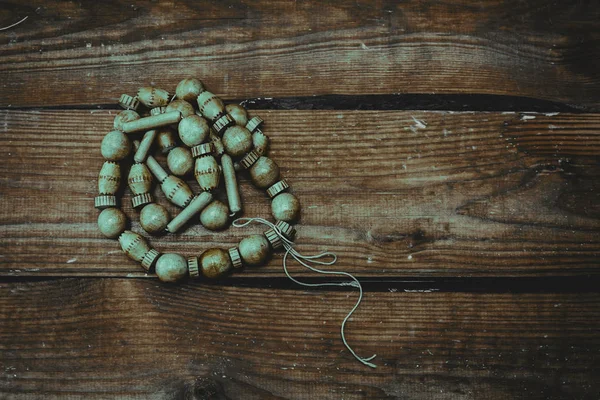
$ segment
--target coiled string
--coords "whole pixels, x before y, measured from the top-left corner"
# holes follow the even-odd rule
[[[306,256],[297,251],[294,247],[294,242],[287,238],[276,225],[262,218],[239,218],[233,221],[233,226],[240,228],[248,225],[254,222],[261,223],[272,229],[279,237],[282,241],[283,246],[286,251],[283,257],[283,269],[288,278],[297,284],[308,287],[340,286],[342,287],[349,286],[359,288],[359,296],[357,302],[344,319],[341,325],[341,337],[345,346],[356,359],[365,365],[376,369],[376,365],[369,362],[377,356],[375,354],[367,358],[363,358],[357,355],[347,342],[344,333],[346,323],[361,303],[363,296],[363,289],[358,279],[351,274],[343,271],[332,271],[322,270],[313,266],[309,265],[310,263],[320,265],[333,265],[337,260],[336,254],[331,252],[324,252],[316,255]],[[310,270],[317,273],[331,275],[340,275],[348,277],[352,280],[345,282],[309,283],[301,282],[290,275],[287,266],[287,260],[289,254],[300,264]],[[326,257],[331,257],[329,261],[320,260]]]

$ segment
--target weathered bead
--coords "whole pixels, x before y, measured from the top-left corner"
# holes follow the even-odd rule
[[[167,112],[153,116],[149,116],[132,121],[124,123],[121,130],[126,133],[149,130],[155,128],[177,123],[181,120],[183,114],[179,111],[167,111]]]
[[[147,204],[149,204],[153,202],[153,197],[151,193],[144,193],[137,195],[133,196],[131,200],[133,208],[137,209],[138,208]]]
[[[161,188],[168,200],[174,204],[182,208],[187,206],[194,197],[192,192],[189,186],[184,181],[179,178],[172,175],[169,175],[161,184]]]
[[[120,209],[116,208],[107,208],[100,213],[98,217],[98,227],[102,234],[108,238],[116,238],[126,229],[127,219],[125,215]]]
[[[98,180],[98,193],[106,195],[114,195],[118,190],[120,185],[121,177],[121,172],[119,164],[111,161],[105,161],[99,173]]]
[[[184,100],[190,102],[196,100],[199,94],[204,91],[204,87],[201,81],[195,78],[186,78],[179,82],[176,88],[176,98]]]
[[[168,104],[166,108],[165,113],[176,111],[180,112],[183,118],[190,116],[195,114],[194,106],[185,100],[177,99]]]
[[[256,116],[252,118],[251,118],[246,125],[246,129],[253,133],[256,129],[258,129],[263,125],[264,121],[260,117]]]
[[[268,151],[269,145],[269,139],[260,129],[256,129],[252,135],[253,145],[255,151],[262,155],[266,155]]]
[[[198,279],[200,276],[200,271],[199,266],[198,257],[194,256],[190,257],[189,256],[187,260],[188,270],[189,276],[194,279]]]
[[[168,224],[170,219],[169,214],[166,208],[160,204],[154,203],[150,203],[143,208],[140,213],[140,224],[145,231],[152,234],[159,233],[164,231]]]
[[[213,146],[214,152],[215,157],[219,157],[223,155],[225,151],[224,148],[221,138],[218,135],[211,132],[210,138]]]
[[[205,208],[204,208],[200,214],[200,221],[203,226],[207,229],[212,230],[219,230],[223,229],[228,225],[229,221],[229,208],[222,202],[218,200],[215,200]]]
[[[111,207],[116,207],[117,203],[116,196],[112,195],[100,195],[95,197],[94,202],[95,208],[102,210]]]
[[[167,159],[167,164],[169,169],[174,175],[183,176],[189,174],[193,170],[194,164],[194,160],[190,151],[187,147],[176,147],[169,152]]]
[[[244,263],[251,266],[257,266],[264,263],[270,254],[270,247],[269,242],[264,235],[256,234],[243,239],[238,245],[239,252]]]
[[[202,190],[207,191],[213,190],[218,187],[220,179],[220,171],[219,166],[215,158],[211,154],[196,158],[194,173],[196,179]]]
[[[145,133],[141,142],[134,155],[134,162],[139,163],[144,162],[157,135],[157,130],[150,130]]]
[[[175,136],[172,130],[168,128],[159,129],[155,140],[158,146],[161,150],[161,154],[166,154],[171,150],[177,146],[177,143],[175,139]]]
[[[140,119],[140,115],[136,112],[132,110],[125,110],[119,113],[118,113],[114,120],[113,126],[115,130],[123,131],[123,128],[126,123],[134,121]]]
[[[228,250],[232,265],[234,269],[242,268],[242,264],[241,257],[239,251],[237,247],[233,247]]]
[[[195,215],[199,213],[203,209],[212,201],[212,195],[208,192],[202,192],[197,196],[192,199],[189,203],[167,226],[167,232],[174,233],[180,230],[181,227]]]
[[[226,153],[233,157],[241,157],[252,149],[252,135],[246,128],[235,125],[227,129],[223,135],[222,140]]]
[[[214,121],[212,129],[219,135],[222,135],[225,130],[229,127],[235,125],[235,122],[231,116],[227,114],[224,114],[215,121]]]
[[[197,96],[198,107],[200,112],[204,117],[210,121],[214,121],[224,114],[225,110],[224,104],[217,96],[210,92],[204,91]]]
[[[208,278],[213,279],[218,279],[228,274],[233,268],[231,260],[227,251],[219,248],[212,248],[205,251],[202,254],[199,259],[203,275]]]
[[[213,152],[213,147],[212,142],[208,142],[192,147],[191,149],[191,153],[192,157],[196,158],[208,155],[211,155]]]
[[[210,129],[207,121],[203,118],[194,114],[184,118],[179,122],[178,129],[179,136],[184,144],[185,144],[189,147],[197,146],[205,141],[209,135]]]
[[[232,117],[236,124],[245,127],[248,121],[248,116],[246,110],[241,106],[237,104],[227,104],[226,107],[226,112]]]
[[[241,159],[239,163],[240,167],[244,169],[248,169],[260,158],[260,154],[255,150],[252,150]]]
[[[228,202],[231,213],[236,214],[241,211],[242,207],[235,170],[232,159],[228,154],[224,154],[221,159],[221,164],[223,172],[224,179],[227,197]]]
[[[136,111],[139,106],[139,102],[138,99],[127,94],[122,94],[119,101],[119,105],[123,108],[126,109],[130,109]]]
[[[170,93],[165,90],[153,87],[143,87],[138,90],[137,96],[138,100],[148,108],[152,108],[165,106],[168,104],[170,97]]]
[[[134,232],[126,230],[119,236],[119,239],[118,239],[122,249],[129,258],[138,262],[142,262],[147,254],[151,249],[145,239],[140,235]]]
[[[274,198],[276,196],[289,188],[288,182],[284,179],[277,182],[271,186],[266,191],[270,198]]]
[[[131,142],[127,136],[123,132],[117,131],[112,131],[107,134],[104,137],[101,144],[101,153],[104,158],[110,161],[118,161],[122,160],[127,157],[130,152],[131,148]]]
[[[156,107],[151,109],[150,111],[150,115],[152,115],[152,116],[164,113],[166,111],[166,107],[162,106],[164,107]]]
[[[133,195],[137,195],[146,193],[150,192],[151,188],[152,180],[152,176],[149,170],[145,164],[141,163],[136,163],[131,166],[129,171],[128,178],[128,185]]]
[[[164,253],[157,259],[155,267],[155,272],[159,279],[164,282],[174,283],[181,280],[188,276],[188,267],[186,258],[178,254],[172,253]]]
[[[271,205],[272,214],[275,219],[287,222],[291,222],[296,221],[300,214],[300,204],[297,198],[293,194],[289,193],[281,193],[273,198]]]
[[[262,155],[252,166],[249,170],[251,180],[253,184],[257,187],[261,189],[265,189],[276,183],[279,178],[280,171],[278,165],[271,159]]]
[[[159,183],[162,183],[169,175],[164,169],[156,160],[154,157],[149,155],[147,158],[146,163],[148,168],[156,178]]]

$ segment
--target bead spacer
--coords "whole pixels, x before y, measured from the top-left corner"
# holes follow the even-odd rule
[[[231,261],[234,269],[238,269],[243,267],[242,263],[241,258],[239,251],[237,247],[233,247],[228,250]]]
[[[251,119],[250,119],[246,125],[246,129],[247,129],[252,133],[257,129],[261,127],[264,122],[261,117],[256,116]]]
[[[213,151],[213,146],[211,142],[207,142],[193,147],[191,149],[191,153],[194,158],[196,158],[204,156],[212,153]]]
[[[198,261],[198,257],[194,256],[190,257],[188,257],[187,262],[188,266],[189,276],[194,279],[196,279],[200,278],[200,273]]]
[[[133,208],[137,208],[142,206],[153,202],[153,198],[151,193],[144,193],[135,196],[131,199]]]
[[[166,112],[166,107],[155,107],[150,110],[150,115],[154,116],[157,115],[161,114]]]
[[[153,249],[150,249],[144,256],[141,262],[141,266],[147,271],[151,271],[150,270],[156,261],[160,254],[157,250]]]
[[[285,221],[278,221],[275,225],[282,233],[287,239],[292,240],[293,240],[296,233],[296,229]]]
[[[136,111],[140,104],[138,99],[127,94],[122,94],[118,103],[122,108],[126,109],[130,109]]]
[[[112,195],[100,195],[96,197],[95,198],[94,202],[95,204],[95,208],[102,210],[106,208],[112,207],[116,207],[117,205],[116,196]]]
[[[288,189],[290,187],[285,179],[283,179],[270,186],[266,191],[270,198],[273,198],[280,193]]]
[[[240,164],[244,169],[248,169],[253,165],[254,165],[259,158],[260,158],[260,154],[256,151],[252,150],[241,159]]]
[[[213,129],[220,135],[229,127],[235,124],[235,122],[232,117],[228,114],[225,114],[215,121],[213,125]]]

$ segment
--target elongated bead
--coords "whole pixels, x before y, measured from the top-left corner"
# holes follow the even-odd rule
[[[168,104],[170,97],[170,93],[165,90],[159,88],[151,87],[143,87],[138,90],[137,96],[138,100],[148,108],[152,108],[165,106]]]
[[[184,209],[174,218],[169,223],[166,228],[168,232],[174,233],[180,230],[182,226],[186,223],[193,217],[205,208],[212,200],[212,195],[208,192],[201,192],[198,196],[194,197]]]
[[[141,163],[145,161],[147,156],[154,141],[158,133],[158,130],[150,130],[145,133],[141,142],[134,155],[134,161],[137,163]]]
[[[171,150],[177,146],[177,143],[175,139],[175,134],[171,129],[163,127],[163,128],[159,129],[155,140],[158,146],[161,150],[161,154],[167,154]]]
[[[210,121],[214,122],[225,113],[225,107],[222,101],[217,96],[210,92],[204,91],[198,95],[197,99],[199,111],[204,117]]]
[[[206,155],[195,159],[195,177],[202,190],[209,191],[216,189],[218,187],[220,179],[220,171],[219,166],[215,158],[211,155]]]
[[[160,255],[157,251],[151,248],[142,236],[132,231],[126,230],[119,237],[119,242],[124,253],[131,259],[135,261],[140,262],[145,269],[148,271],[156,259]]]
[[[131,166],[128,177],[128,185],[133,195],[132,202],[133,207],[136,208],[151,203],[153,198],[150,192],[152,181],[152,176],[146,165],[142,163],[136,163]]]
[[[123,131],[123,128],[126,123],[134,121],[140,119],[140,115],[136,112],[132,110],[125,110],[119,113],[118,113],[114,120],[113,126],[115,130]]]
[[[242,207],[241,198],[239,192],[237,180],[235,171],[232,159],[228,154],[224,154],[221,159],[221,164],[223,171],[224,180],[228,203],[229,205],[229,209],[232,214],[236,214],[241,211]]]
[[[193,194],[189,186],[184,181],[179,178],[172,175],[169,175],[161,184],[161,188],[168,200],[174,204],[182,208],[186,207],[193,198]]]
[[[119,164],[111,161],[105,161],[99,173],[98,182],[98,193],[102,195],[114,195],[118,190],[120,185],[121,177],[121,170]]]
[[[171,111],[160,114],[146,117],[142,118],[129,122],[124,123],[122,127],[122,132],[128,133],[151,129],[177,123],[181,120],[182,115],[180,111]]]

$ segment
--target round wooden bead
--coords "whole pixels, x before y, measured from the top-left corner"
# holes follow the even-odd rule
[[[136,112],[132,110],[125,110],[121,112],[115,117],[113,125],[115,130],[123,131],[123,125],[128,122],[134,121],[140,119],[140,115]]]
[[[214,121],[223,115],[225,111],[225,108],[223,102],[217,96],[212,93],[207,91],[204,91],[198,95],[197,99],[199,111],[202,115],[204,117],[210,121]]]
[[[222,138],[222,140],[226,153],[233,157],[241,157],[252,149],[252,135],[246,128],[235,125],[226,130]]]
[[[104,158],[110,161],[119,161],[125,158],[130,153],[131,147],[131,142],[126,134],[122,132],[118,131],[110,131],[103,139],[101,145],[101,153]]]
[[[237,104],[227,104],[226,109],[227,113],[232,117],[236,124],[245,127],[248,121],[248,117],[245,108]]]
[[[186,147],[176,147],[170,151],[167,157],[167,165],[170,170],[174,175],[183,176],[189,174],[192,170],[194,166],[194,160],[192,156],[191,151]]]
[[[221,278],[230,272],[233,267],[229,255],[227,251],[219,248],[211,248],[202,253],[199,260],[203,275],[208,278],[213,279]]]
[[[178,254],[172,253],[165,253],[160,256],[156,262],[155,268],[155,272],[159,279],[164,282],[174,283],[183,279],[188,276],[188,267],[186,258]]]
[[[244,263],[251,266],[257,266],[263,264],[270,254],[270,247],[269,242],[265,236],[260,234],[255,235],[243,239],[238,245],[239,252]]]
[[[181,120],[178,126],[178,133],[183,143],[190,147],[196,146],[204,142],[207,138],[210,132],[210,129],[207,121],[203,118],[194,114],[186,117]]]
[[[170,94],[165,90],[153,87],[143,87],[138,90],[137,97],[140,102],[149,108],[162,107],[167,105],[170,98]]]
[[[228,225],[229,221],[229,210],[228,206],[219,200],[215,200],[210,204],[201,212],[200,217],[200,221],[203,226],[207,229],[212,230],[219,230],[223,229]]]
[[[140,224],[145,231],[152,234],[157,233],[163,232],[167,226],[170,220],[168,211],[165,207],[159,204],[155,203],[150,203],[143,208],[140,213]]]
[[[147,166],[143,163],[134,163],[130,168],[128,179],[128,185],[133,195],[138,195],[150,192],[152,181],[152,176]]]
[[[165,154],[167,153],[177,146],[177,143],[175,139],[175,136],[172,130],[168,128],[163,128],[158,131],[155,140],[162,153]]]
[[[299,217],[300,213],[300,204],[297,198],[293,194],[289,193],[281,193],[273,198],[271,205],[272,213],[275,219],[287,222],[293,222]]]
[[[205,191],[210,191],[215,189],[218,187],[220,179],[220,172],[219,166],[215,158],[211,154],[196,158],[194,173],[196,179],[201,189]]]
[[[115,238],[125,231],[127,222],[127,217],[120,209],[116,208],[107,208],[100,213],[98,217],[98,227],[102,234],[108,238]]]
[[[251,167],[249,170],[251,180],[255,186],[262,189],[266,189],[278,181],[280,173],[278,165],[271,159],[265,156],[261,156]]]
[[[203,85],[201,81],[195,78],[186,78],[179,82],[176,88],[176,98],[191,102],[196,100],[198,96],[204,89]]]
[[[252,135],[253,144],[255,151],[262,155],[266,155],[268,150],[269,144],[269,139],[261,130],[257,129]]]
[[[121,172],[119,164],[111,161],[106,161],[103,165],[99,173],[98,182],[98,194],[109,194],[114,195],[118,191],[120,183],[121,177]]]
[[[165,113],[173,111],[177,111],[181,112],[183,118],[190,116],[195,114],[194,106],[185,100],[177,99],[168,104],[166,108]]]

